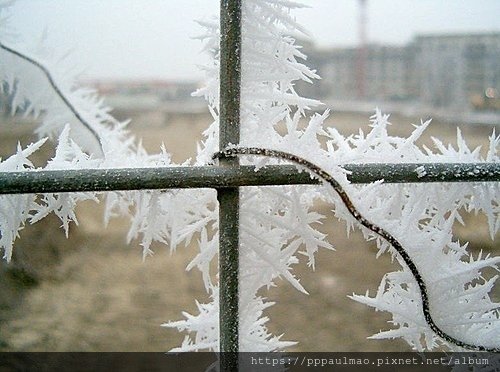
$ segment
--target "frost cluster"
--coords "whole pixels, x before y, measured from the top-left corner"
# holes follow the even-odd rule
[[[243,19],[241,145],[274,149],[292,152],[318,165],[338,179],[363,215],[388,231],[401,242],[421,272],[429,290],[433,317],[441,328],[454,337],[470,343],[492,347],[500,347],[499,304],[493,303],[488,295],[498,277],[484,278],[480,271],[488,267],[498,270],[500,258],[467,253],[466,244],[456,241],[451,234],[453,222],[461,222],[460,211],[483,212],[487,217],[492,237],[500,229],[500,186],[496,183],[454,184],[385,184],[381,182],[360,186],[350,185],[341,166],[346,163],[451,162],[499,162],[497,151],[500,138],[493,133],[486,158],[481,157],[478,150],[470,150],[458,131],[456,148],[435,141],[435,149],[417,146],[416,142],[430,122],[421,122],[408,138],[394,137],[388,131],[388,116],[377,110],[371,119],[371,131],[347,137],[323,124],[329,113],[310,114],[310,109],[319,107],[321,102],[299,96],[293,88],[297,80],[311,82],[319,76],[304,64],[306,58],[292,35],[303,31],[290,13],[300,4],[284,0],[244,0]],[[293,271],[302,256],[313,269],[318,249],[333,249],[325,236],[314,227],[325,217],[313,209],[314,200],[331,201],[333,214],[346,223],[347,230],[360,227],[367,240],[375,240],[381,254],[388,251],[401,266],[399,270],[385,275],[376,294],[352,295],[352,299],[392,314],[394,329],[378,333],[374,338],[403,338],[414,350],[431,350],[444,346],[454,350],[458,348],[436,337],[423,318],[419,292],[411,273],[389,245],[353,219],[336,194],[328,186],[242,187],[240,210],[240,351],[279,351],[294,344],[268,332],[266,309],[274,304],[262,296],[266,289],[284,280],[301,292],[308,293]],[[166,148],[151,156],[127,131],[126,124],[116,121],[94,92],[76,87],[73,73],[65,61],[37,47],[26,53],[49,68],[55,83],[82,119],[78,119],[38,67],[0,48],[0,78],[15,97],[15,107],[23,107],[27,113],[42,117],[38,131],[42,139],[0,163],[0,171],[38,171],[28,158],[44,144],[46,138],[57,137],[56,154],[43,169],[64,169],[174,166]],[[184,313],[184,319],[165,325],[188,333],[176,351],[218,350],[219,333],[217,273],[212,272],[218,251],[218,211],[215,191],[205,190],[154,191],[111,192],[102,195],[106,207],[105,221],[120,214],[130,216],[129,240],[139,238],[146,257],[153,241],[169,244],[171,251],[199,236],[199,252],[187,267],[200,269],[211,302],[198,304],[197,314]],[[70,221],[76,222],[74,207],[81,200],[92,199],[98,201],[96,192],[65,194],[0,196],[0,245],[7,260],[11,258],[13,243],[26,223],[34,223],[54,211],[67,231]],[[196,94],[206,97],[213,120],[200,144],[194,165],[205,165],[218,149],[219,33],[218,19],[203,21],[205,50],[214,57],[206,69],[207,83]],[[281,161],[246,157],[241,162],[260,166]],[[2,15],[8,2],[0,0],[0,26],[5,27]],[[0,41],[3,45],[10,41],[0,27]],[[16,44],[16,49],[22,50],[26,46]]]

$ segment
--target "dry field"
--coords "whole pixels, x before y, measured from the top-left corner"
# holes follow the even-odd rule
[[[163,322],[182,319],[181,311],[196,312],[195,298],[201,302],[207,300],[199,272],[185,272],[186,266],[195,253],[196,247],[190,246],[171,254],[166,246],[155,246],[155,255],[143,262],[137,241],[126,246],[127,221],[115,220],[106,230],[102,226],[101,207],[89,202],[79,207],[79,226],[72,226],[69,239],[65,238],[57,219],[53,218],[25,228],[16,244],[14,261],[9,265],[0,263],[0,351],[165,351],[180,344],[184,336],[173,330],[159,327]],[[375,259],[375,248],[356,233],[347,238],[344,225],[330,218],[323,225],[337,251],[319,253],[315,273],[303,263],[297,268],[301,281],[309,292],[309,296],[299,293],[284,282],[263,295],[278,303],[269,310],[269,327],[273,333],[284,334],[283,339],[299,341],[294,351],[405,351],[409,347],[401,341],[371,341],[366,337],[389,327],[387,314],[376,312],[347,298],[348,294],[375,291],[384,273],[397,269],[387,255]],[[152,113],[117,113],[134,118],[131,128],[151,151],[157,151],[162,141],[172,153],[175,161],[182,161],[193,155],[202,132],[209,122],[208,116],[179,117]],[[466,215],[467,227],[456,227],[460,240],[470,240],[472,250],[483,249],[496,255],[500,253],[499,240],[490,241],[483,218]],[[0,127],[0,156],[4,157],[14,151],[18,137],[25,146],[33,139],[26,134],[31,126],[8,119]],[[368,116],[359,114],[335,113],[328,122],[345,134],[357,132],[360,127],[367,131]],[[463,134],[473,147],[484,144],[493,127],[477,125],[473,127],[462,126]],[[423,142],[428,143],[431,135],[453,143],[456,136],[456,126],[434,121]],[[407,135],[413,122],[418,123],[420,119],[392,116],[392,132],[398,135]],[[328,216],[328,206],[321,205],[319,209]],[[497,287],[494,296],[500,301],[500,291]]]

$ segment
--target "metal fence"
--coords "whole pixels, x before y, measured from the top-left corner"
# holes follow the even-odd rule
[[[75,170],[26,172],[0,172],[0,194],[47,193],[86,191],[142,190],[180,188],[213,188],[217,190],[219,205],[219,215],[220,249],[219,253],[220,307],[220,338],[221,370],[237,371],[238,333],[238,279],[239,257],[238,251],[239,223],[239,187],[302,184],[314,184],[318,182],[305,173],[298,173],[296,166],[286,165],[267,166],[256,172],[254,166],[240,166],[237,158],[221,159],[218,166],[192,167],[170,167],[137,169]],[[239,144],[240,112],[241,59],[241,0],[221,0],[220,7],[221,36],[220,87],[220,136],[219,149],[224,149],[228,144]],[[342,166],[351,173],[347,178],[353,183],[367,183],[382,179],[387,183],[420,182],[471,182],[500,181],[500,164],[484,163],[444,164],[347,164]]]

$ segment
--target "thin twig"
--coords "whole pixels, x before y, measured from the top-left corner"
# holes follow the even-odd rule
[[[420,290],[420,296],[422,303],[422,311],[426,322],[433,332],[445,341],[465,349],[479,351],[496,352],[500,352],[500,347],[489,347],[467,343],[451,336],[440,328],[433,319],[430,309],[429,298],[427,287],[420,272],[408,253],[399,241],[387,231],[363,217],[353,204],[350,198],[338,181],[332,176],[318,166],[298,156],[282,151],[259,148],[251,148],[233,147],[216,153],[212,156],[213,160],[222,158],[233,157],[240,155],[255,155],[283,159],[297,164],[306,168],[311,172],[328,183],[338,194],[352,216],[362,225],[383,238],[394,248],[403,260],[411,272]]]
[[[0,48],[24,60],[40,69],[43,72],[52,88],[63,102],[69,109],[80,123],[88,129],[92,134],[98,142],[102,151],[103,151],[101,142],[100,137],[91,124],[84,119],[78,111],[64,94],[55,81],[49,69],[47,68],[41,63],[33,58],[26,55],[22,53],[11,47],[7,46],[0,42]]]

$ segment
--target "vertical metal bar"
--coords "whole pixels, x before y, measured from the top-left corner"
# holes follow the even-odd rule
[[[238,188],[217,189],[219,204],[219,274],[220,338],[221,371],[238,371],[239,331],[239,290],[239,192]],[[220,24],[221,28],[220,47],[220,113],[219,146],[221,150],[231,144],[238,144],[240,135],[240,94],[241,72],[241,0],[221,0],[220,7]],[[221,166],[238,166],[238,159],[221,160]]]

